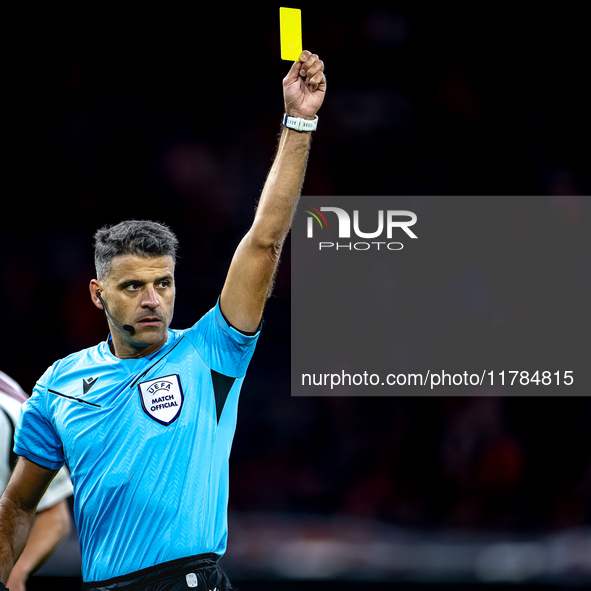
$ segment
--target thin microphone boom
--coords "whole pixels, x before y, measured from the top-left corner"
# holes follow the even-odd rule
[[[97,291],[97,297],[103,306],[104,310],[114,323],[130,333],[131,337],[135,334],[135,330],[133,326],[126,324],[122,324],[113,318],[100,294],[100,291]]]

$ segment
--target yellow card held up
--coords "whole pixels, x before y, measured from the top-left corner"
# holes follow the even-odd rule
[[[280,7],[280,31],[281,53],[281,60],[298,61],[302,51],[301,13],[301,9],[296,9]]]

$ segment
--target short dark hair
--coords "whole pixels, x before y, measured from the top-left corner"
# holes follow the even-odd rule
[[[169,227],[162,223],[145,220],[127,220],[111,226],[106,225],[95,232],[94,255],[95,264],[98,280],[104,280],[110,271],[111,261],[117,256],[129,254],[145,258],[164,256],[171,256],[176,263],[176,252],[178,245],[178,239]]]

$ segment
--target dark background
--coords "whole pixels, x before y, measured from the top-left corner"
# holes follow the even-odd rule
[[[92,237],[97,227],[129,218],[163,220],[178,234],[181,246],[177,268],[177,303],[173,329],[190,326],[216,302],[235,247],[248,228],[275,149],[283,111],[281,81],[290,64],[279,59],[278,7],[222,6],[127,8],[92,5],[69,10],[31,8],[12,22],[5,77],[7,157],[0,238],[0,304],[2,328],[2,368],[30,392],[37,378],[58,358],[106,338],[106,323],[90,301],[87,286],[93,276]],[[567,322],[589,327],[591,286],[589,233],[590,203],[587,24],[582,12],[560,4],[549,9],[495,5],[456,8],[449,4],[390,3],[388,9],[321,7],[302,3],[304,45],[325,60],[328,90],[314,138],[303,195],[541,195],[544,214],[560,220],[561,235],[544,238],[565,253],[564,278],[572,288]],[[361,517],[411,529],[456,530],[478,533],[508,531],[541,534],[591,525],[591,405],[588,398],[569,398],[560,390],[553,398],[455,397],[453,390],[440,398],[291,398],[289,383],[290,272],[288,243],[265,315],[264,329],[244,386],[231,462],[230,514],[253,512]],[[544,283],[544,258],[533,253],[524,284],[539,281],[540,301],[523,300],[516,294],[505,297],[509,326],[521,327],[528,309],[539,305],[557,285],[550,276]],[[497,212],[498,235],[530,240],[538,230],[527,223],[527,211],[509,207]],[[459,289],[458,302],[471,301],[472,293]],[[471,311],[459,305],[458,322]],[[457,267],[466,263],[458,251]],[[579,346],[589,349],[588,337]]]

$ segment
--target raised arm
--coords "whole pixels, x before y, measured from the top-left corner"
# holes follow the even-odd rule
[[[34,520],[36,507],[56,473],[56,472],[39,466],[25,458],[21,457],[17,463],[10,480],[0,500],[0,581],[6,583],[13,567],[25,546]]]
[[[270,290],[284,241],[289,231],[303,183],[312,133],[283,128],[276,156],[262,191],[252,226],[240,243],[233,258],[221,295],[220,304],[223,314],[234,327],[245,332],[255,331],[260,323],[264,306]],[[304,50],[299,61],[294,63],[283,81],[285,113],[291,117],[313,120],[324,99],[326,88],[323,63],[316,55]]]

